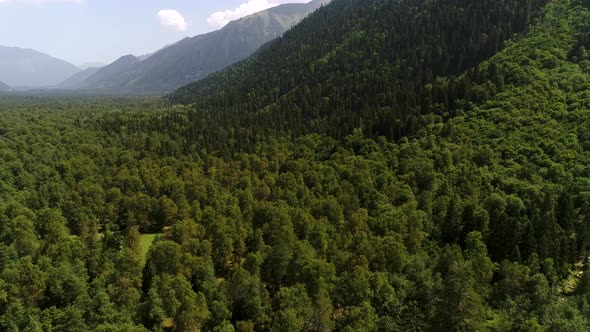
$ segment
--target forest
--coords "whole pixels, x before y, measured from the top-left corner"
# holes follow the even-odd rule
[[[247,60],[163,98],[0,96],[0,331],[239,331],[590,331],[590,2],[585,0],[477,0],[335,0]]]

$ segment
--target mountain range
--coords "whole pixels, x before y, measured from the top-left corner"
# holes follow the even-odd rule
[[[184,85],[204,78],[212,73],[223,69],[250,56],[266,43],[280,36],[307,16],[332,0],[314,0],[308,3],[295,3],[285,4],[256,13],[228,23],[224,28],[205,34],[183,39],[173,44],[167,45],[152,53],[137,56],[125,55],[109,65],[103,65],[99,63],[88,63],[77,67],[72,64],[34,50],[0,46],[0,81],[20,90],[37,89],[84,90],[88,92],[127,94],[160,94],[170,92]]]
[[[1,81],[15,88],[24,87],[49,87],[58,84],[79,71],[79,68],[70,63],[50,56],[34,50],[21,48],[0,46],[0,81]]]
[[[74,78],[60,85],[60,88],[94,90],[104,90],[122,93],[158,93],[171,91],[181,86],[203,78],[212,73],[222,69],[251,55],[267,42],[280,36],[302,19],[323,5],[330,0],[315,0],[309,3],[284,4],[231,22],[220,30],[190,38],[186,38],[174,44],[167,46],[153,54],[137,57],[130,55],[124,56],[113,63],[98,70],[81,82]],[[74,80],[78,84],[71,84]]]
[[[79,89],[116,89],[118,84],[117,79],[123,79],[129,76],[127,73],[142,61],[139,58],[133,55],[127,55],[120,58],[111,64],[98,69],[98,70],[83,81],[83,82],[73,87]]]

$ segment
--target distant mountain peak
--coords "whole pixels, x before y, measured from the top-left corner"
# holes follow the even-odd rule
[[[99,69],[93,73],[77,86],[70,87],[70,88],[95,89],[116,89],[119,81],[118,80],[119,76],[132,69],[138,64],[142,62],[139,58],[130,54],[121,57],[112,63]]]
[[[70,63],[31,49],[16,47],[10,47],[0,46],[0,81],[14,87],[47,87],[55,85],[79,71],[79,68]]]
[[[242,18],[231,22],[222,29],[205,34],[183,39],[173,44],[167,46],[152,54],[138,57],[127,55],[104,67],[78,86],[82,89],[108,89],[114,92],[142,92],[157,93],[168,92],[188,83],[205,78],[212,73],[225,68],[250,56],[263,45],[271,40],[281,36],[289,29],[323,4],[330,2],[330,0],[316,0],[309,3],[294,3],[280,5]]]
[[[114,62],[113,64],[120,63],[137,63],[141,61],[137,56],[130,54],[121,57]]]

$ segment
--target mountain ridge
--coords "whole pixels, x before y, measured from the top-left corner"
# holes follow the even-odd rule
[[[102,67],[89,67],[73,75],[56,86],[56,88],[63,89],[71,89],[77,87],[89,78],[101,70]]]
[[[165,47],[143,59],[117,72],[105,67],[74,88],[85,89],[105,89],[122,92],[168,92],[183,85],[203,78],[211,73],[222,69],[251,55],[261,46],[267,42],[280,36],[292,26],[330,0],[317,0],[307,3],[283,4],[245,17],[228,23],[224,28],[205,34],[186,38]],[[109,75],[103,75],[108,71]]]
[[[493,0],[474,2],[466,0],[456,0],[449,2],[425,2],[415,7],[413,1],[392,4],[383,0],[371,1],[371,7],[361,0],[343,0],[334,2],[317,11],[285,34],[271,43],[251,58],[173,92],[168,98],[174,104],[194,104],[195,109],[221,110],[243,114],[244,118],[273,117],[276,122],[272,131],[290,127],[294,122],[301,125],[289,129],[294,135],[317,131],[343,135],[361,127],[367,134],[399,139],[414,130],[417,116],[430,111],[431,105],[422,101],[424,95],[431,95],[443,107],[453,108],[444,93],[462,95],[471,78],[460,79],[456,78],[505,47],[507,40],[526,30],[529,24],[539,13],[546,0],[532,1],[531,6],[507,2],[505,7],[497,7]],[[374,97],[369,100],[362,97],[368,89]],[[305,125],[306,121],[312,121],[313,125]],[[358,112],[345,112],[352,108]],[[497,21],[492,23],[490,17]]]
[[[12,47],[0,46],[0,80],[15,88],[22,87],[48,87],[56,85],[81,70],[78,67],[68,62],[34,50],[16,47]]]
[[[142,62],[139,58],[131,54],[121,57],[112,63],[99,69],[78,85],[74,86],[74,88],[89,89],[108,89],[113,88],[118,83],[112,78],[119,77],[133,67]]]

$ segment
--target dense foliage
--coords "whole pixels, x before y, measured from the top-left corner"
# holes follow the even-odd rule
[[[514,1],[510,0],[455,0],[449,1],[399,0],[338,0],[324,7],[249,60],[180,89],[168,97],[175,103],[195,103],[199,110],[224,110],[233,115],[227,127],[235,127],[235,121],[254,123],[253,127],[290,132],[296,136],[313,132],[327,133],[333,136],[347,135],[355,128],[361,128],[371,137],[384,136],[398,139],[415,131],[418,126],[416,119],[421,114],[435,113],[440,115],[456,108],[455,102],[468,94],[473,79],[478,79],[480,74],[473,71],[475,65],[504,48],[506,40],[523,31],[539,13],[539,9],[547,0]],[[470,70],[469,75],[456,78],[466,70]],[[195,122],[202,118],[190,115]]]
[[[587,271],[590,240],[590,56],[590,3],[573,0],[554,0],[539,13],[536,22],[522,19],[537,12],[535,2],[503,1],[502,16],[511,32],[531,28],[496,49],[479,48],[460,68],[432,69],[432,84],[419,78],[407,93],[416,96],[411,126],[396,133],[397,124],[368,111],[397,113],[400,103],[380,97],[384,90],[396,96],[396,78],[381,86],[380,63],[362,65],[375,70],[353,76],[365,83],[353,86],[336,71],[317,72],[325,89],[348,93],[339,97],[318,92],[314,98],[325,101],[333,110],[310,101],[309,111],[326,112],[319,115],[294,110],[301,104],[288,96],[275,104],[236,89],[227,103],[213,94],[191,106],[169,106],[155,99],[46,99],[1,97],[0,108],[0,331],[435,331],[590,331],[590,280]],[[412,3],[415,17],[426,19],[421,13],[447,13],[457,19],[460,5],[473,17],[475,36],[481,35],[487,17],[496,17],[489,1],[369,1],[366,10],[375,20],[350,17],[346,7],[356,8],[358,1],[337,0],[291,32],[295,34],[340,14],[356,24],[382,25],[376,12],[389,13]],[[217,80],[236,79],[246,65],[240,65],[197,86],[197,97],[213,88]],[[339,99],[354,93],[361,106],[336,107]],[[363,125],[372,119],[395,130],[390,135]],[[364,121],[328,130],[339,119],[352,119],[361,113]],[[463,93],[448,94],[443,104],[437,91],[453,91],[452,84],[466,84]],[[443,31],[425,24],[402,28]],[[451,63],[456,46],[445,48]],[[407,41],[431,45],[418,37]],[[262,69],[250,75],[266,75]]]

